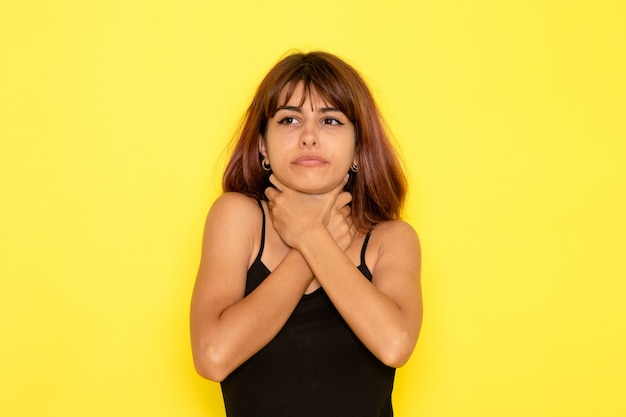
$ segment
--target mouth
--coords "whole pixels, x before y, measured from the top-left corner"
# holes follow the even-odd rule
[[[304,155],[295,159],[292,163],[299,166],[306,167],[313,167],[325,165],[327,162],[325,159],[317,155]]]

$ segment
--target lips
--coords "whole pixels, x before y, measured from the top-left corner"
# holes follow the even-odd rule
[[[296,165],[307,167],[311,167],[320,166],[326,164],[327,162],[325,159],[318,155],[302,155],[295,159],[292,163]]]

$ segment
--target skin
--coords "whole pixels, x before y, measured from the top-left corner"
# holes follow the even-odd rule
[[[287,104],[289,108],[281,109],[269,120],[267,132],[259,141],[259,151],[271,164],[273,173],[269,180],[275,186],[266,189],[267,203],[263,203],[267,222],[265,248],[261,259],[272,273],[250,294],[244,298],[246,273],[259,251],[263,216],[255,200],[236,193],[223,194],[213,205],[207,217],[201,262],[192,299],[191,314],[191,333],[194,362],[199,375],[219,382],[267,344],[279,332],[304,294],[322,286],[337,309],[356,335],[377,358],[389,366],[399,367],[407,361],[417,341],[422,317],[419,240],[411,227],[403,221],[390,221],[379,224],[372,231],[365,260],[373,276],[371,283],[354,267],[360,263],[360,252],[365,236],[355,231],[350,216],[350,194],[342,191],[350,164],[357,162],[353,127],[343,114],[320,100],[314,92],[299,106],[304,89],[300,85]]]
[[[314,91],[300,106],[304,92],[303,84],[299,83],[288,103],[280,107],[269,121],[265,138],[259,137],[259,151],[272,166],[272,170],[277,180],[286,187],[310,195],[324,195],[339,185],[348,172],[351,164],[357,164],[354,126],[344,114],[319,98]]]

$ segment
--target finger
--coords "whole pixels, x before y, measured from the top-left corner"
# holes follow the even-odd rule
[[[346,192],[341,192],[337,197],[335,202],[335,206],[338,208],[346,207],[352,200],[352,196],[350,193]]]
[[[269,188],[266,188],[264,193],[265,195],[268,199],[268,201],[274,201],[280,192],[276,188],[272,187],[267,187]]]

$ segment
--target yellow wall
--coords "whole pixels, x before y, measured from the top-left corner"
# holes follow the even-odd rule
[[[406,216],[423,238],[425,321],[419,345],[409,364],[398,373],[395,401],[397,416],[457,417],[462,416],[626,416],[626,270],[623,253],[626,249],[626,7],[621,0],[571,1],[423,1],[321,0],[316,2],[176,0],[10,1],[0,1],[0,413],[4,416],[223,416],[218,385],[200,379],[192,369],[187,330],[188,304],[197,263],[204,215],[219,190],[220,155],[262,74],[290,48],[323,48],[343,56],[356,65],[371,83],[410,168],[411,192]]]

